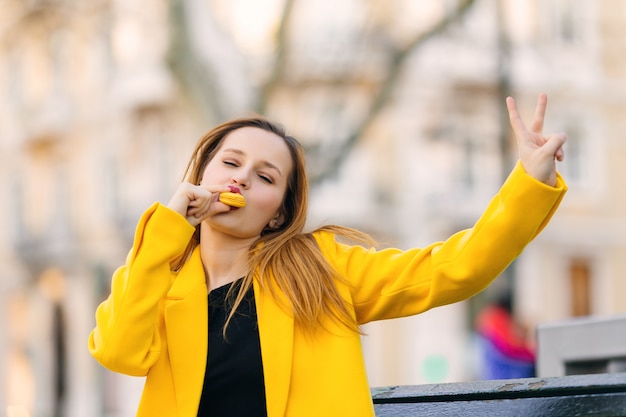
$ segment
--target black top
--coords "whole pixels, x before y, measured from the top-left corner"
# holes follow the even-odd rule
[[[230,310],[227,306],[226,297],[229,288],[234,285],[233,292],[237,293],[241,280],[212,290],[209,294],[209,320],[208,355],[203,388],[198,411],[198,417],[267,417],[261,354],[253,287],[251,287],[228,326],[225,340],[222,331]]]

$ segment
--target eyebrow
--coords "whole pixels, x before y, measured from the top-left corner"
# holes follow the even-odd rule
[[[281,177],[282,173],[280,169],[274,164],[268,161],[263,160],[262,163],[265,166],[272,169],[276,170]],[[226,148],[222,151],[225,152],[230,152],[245,156],[246,154],[245,152],[239,149],[233,148]]]

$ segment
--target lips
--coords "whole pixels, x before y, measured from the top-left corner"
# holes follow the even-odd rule
[[[236,193],[241,194],[240,189],[238,187],[231,185],[229,186],[228,187],[232,193]]]

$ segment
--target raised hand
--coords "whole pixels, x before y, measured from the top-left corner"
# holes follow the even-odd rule
[[[566,133],[557,133],[544,136],[542,132],[544,124],[545,113],[547,105],[547,98],[546,94],[541,94],[538,99],[533,121],[530,130],[528,130],[521,118],[514,99],[511,96],[506,99],[507,108],[509,115],[509,119],[515,135],[518,146],[519,157],[522,164],[527,173],[540,181],[552,186],[556,186],[556,160],[562,161],[564,157],[563,146],[567,139]]]

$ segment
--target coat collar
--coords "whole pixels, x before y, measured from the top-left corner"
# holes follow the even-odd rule
[[[204,380],[207,355],[208,325],[208,296],[204,270],[198,249],[196,249],[176,277],[168,293],[164,314],[168,349],[179,415],[196,415]]]
[[[196,248],[188,261],[180,271],[168,293],[164,316],[170,360],[179,411],[180,415],[195,415],[203,386],[207,355],[208,325],[208,297],[204,271],[198,247]],[[269,288],[263,288],[255,278],[254,289],[263,364],[268,417],[276,417],[285,416],[291,377],[293,349],[294,324],[293,317],[284,307],[289,305],[283,294],[277,291],[278,303]]]

